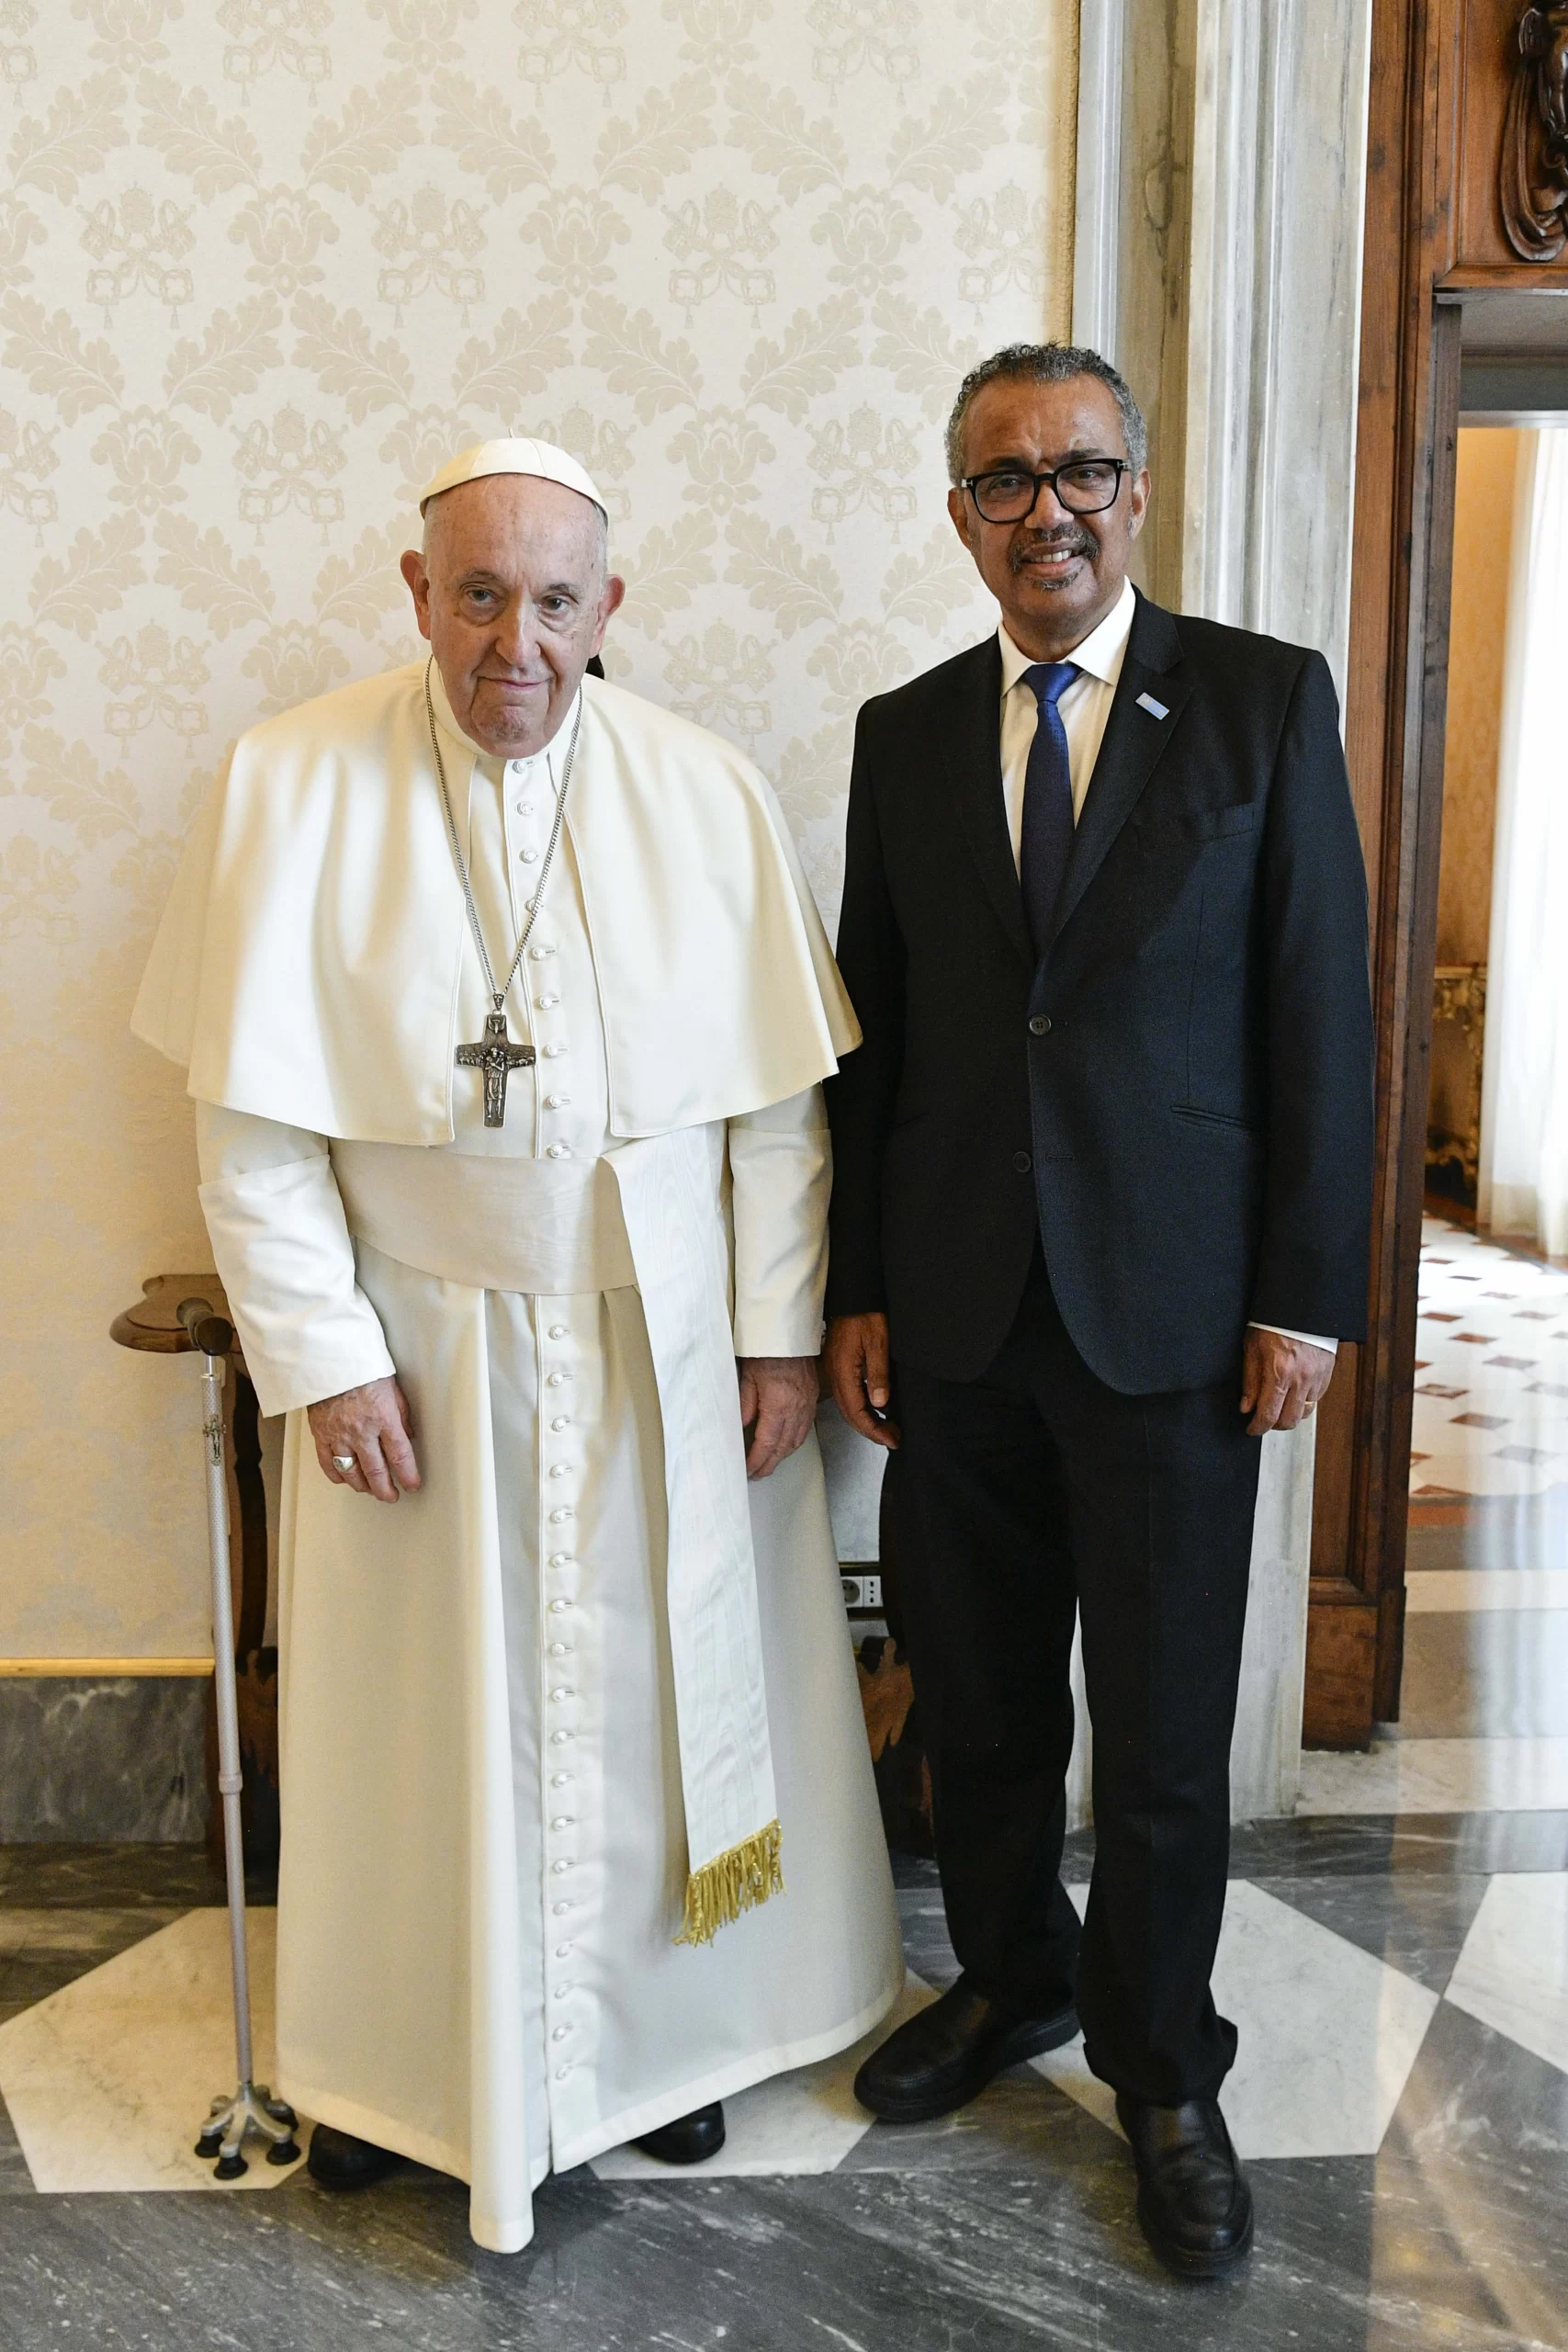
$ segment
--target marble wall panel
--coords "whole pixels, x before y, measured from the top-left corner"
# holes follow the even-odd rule
[[[1189,609],[1324,650],[1343,692],[1348,647],[1371,0],[1200,0],[1195,47],[1195,105],[1188,306],[1188,383],[1183,597]]]
[[[208,1683],[204,1679],[150,1676],[103,1680],[85,1678],[0,1678],[0,1843],[199,1842],[206,1831],[205,1732]]]
[[[1173,606],[1180,602],[1183,551],[1182,494],[1186,372],[1184,287],[1190,191],[1192,0],[1080,0],[1080,68],[1073,334],[1075,340],[1100,350],[1121,368],[1134,390],[1147,423],[1153,490],[1144,532],[1134,553],[1133,576],[1146,592]]]

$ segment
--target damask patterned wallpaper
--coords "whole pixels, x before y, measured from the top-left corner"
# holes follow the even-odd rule
[[[4,1382],[0,1396],[0,1656],[178,1656],[205,1646],[192,1368],[112,1349],[107,1326],[149,1272],[207,1264],[181,1080],[127,1036],[126,1016],[183,829],[236,733],[257,716],[410,655],[396,557],[416,534],[412,491],[455,446],[507,428],[551,435],[589,461],[613,503],[614,556],[633,584],[607,659],[613,674],[741,742],[774,777],[831,920],[851,729],[857,703],[974,639],[991,620],[942,516],[939,424],[963,366],[998,341],[1068,327],[1077,0],[0,0],[0,478],[7,540],[0,593],[0,1008]]]

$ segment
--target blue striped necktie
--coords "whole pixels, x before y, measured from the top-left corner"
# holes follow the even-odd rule
[[[1025,915],[1037,958],[1043,954],[1074,842],[1074,812],[1069,754],[1065,725],[1058,707],[1059,697],[1081,673],[1073,662],[1034,663],[1021,676],[1038,699],[1038,720],[1027,762],[1021,831],[1020,876]]]

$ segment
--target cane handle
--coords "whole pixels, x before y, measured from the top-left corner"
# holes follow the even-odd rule
[[[194,1349],[209,1356],[226,1356],[233,1345],[234,1334],[231,1323],[214,1312],[209,1302],[204,1298],[191,1297],[182,1302],[176,1309],[176,1319],[185,1329]]]

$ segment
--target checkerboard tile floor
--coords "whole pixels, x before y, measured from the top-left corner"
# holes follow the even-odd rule
[[[1412,1496],[1533,1496],[1568,1486],[1568,1267],[1549,1265],[1439,1218],[1427,1217],[1423,1227],[1411,1468]]]
[[[1568,1870],[1470,1875],[1452,1895],[1439,1950],[1390,1950],[1384,1876],[1333,1882],[1326,1920],[1321,1877],[1295,1875],[1324,1832],[1282,1822],[1250,1834],[1259,1878],[1232,1877],[1215,1973],[1216,1999],[1241,2030],[1242,2058],[1224,2095],[1229,2123],[1249,2162],[1376,2155],[1390,2132],[1437,2012],[1446,1999],[1568,2078]],[[211,1906],[190,1911],[77,1976],[80,1952],[57,1952],[52,1915],[0,1905],[0,1958],[66,1976],[59,1988],[0,2023],[0,2121],[16,2154],[10,2193],[233,2192],[193,2152],[193,2132],[232,2070],[226,1914]],[[884,2036],[957,1974],[942,1928],[934,1865],[906,1862],[900,1871],[907,1940],[931,1975],[914,1973],[894,2017],[841,2055],[758,2085],[727,2100],[728,2143],[701,2178],[923,2170],[939,2142],[942,2163],[954,2169],[993,2166],[999,2152],[992,2128],[1016,2135],[1021,2120],[1046,2142],[1061,2107],[1037,2086],[1028,2113],[1030,2072],[1117,2134],[1111,2094],[1087,2071],[1079,2041],[1017,2073],[1010,2085],[934,2132],[878,2127],[852,2095],[856,2067]],[[258,1906],[248,1917],[259,2072],[271,2074],[275,1911]],[[670,2180],[669,2169],[632,2147],[595,2159],[592,2170],[604,2181]],[[281,2190],[292,2177],[253,2160],[243,2189]],[[1089,1888],[1069,1888],[1081,1912]]]

